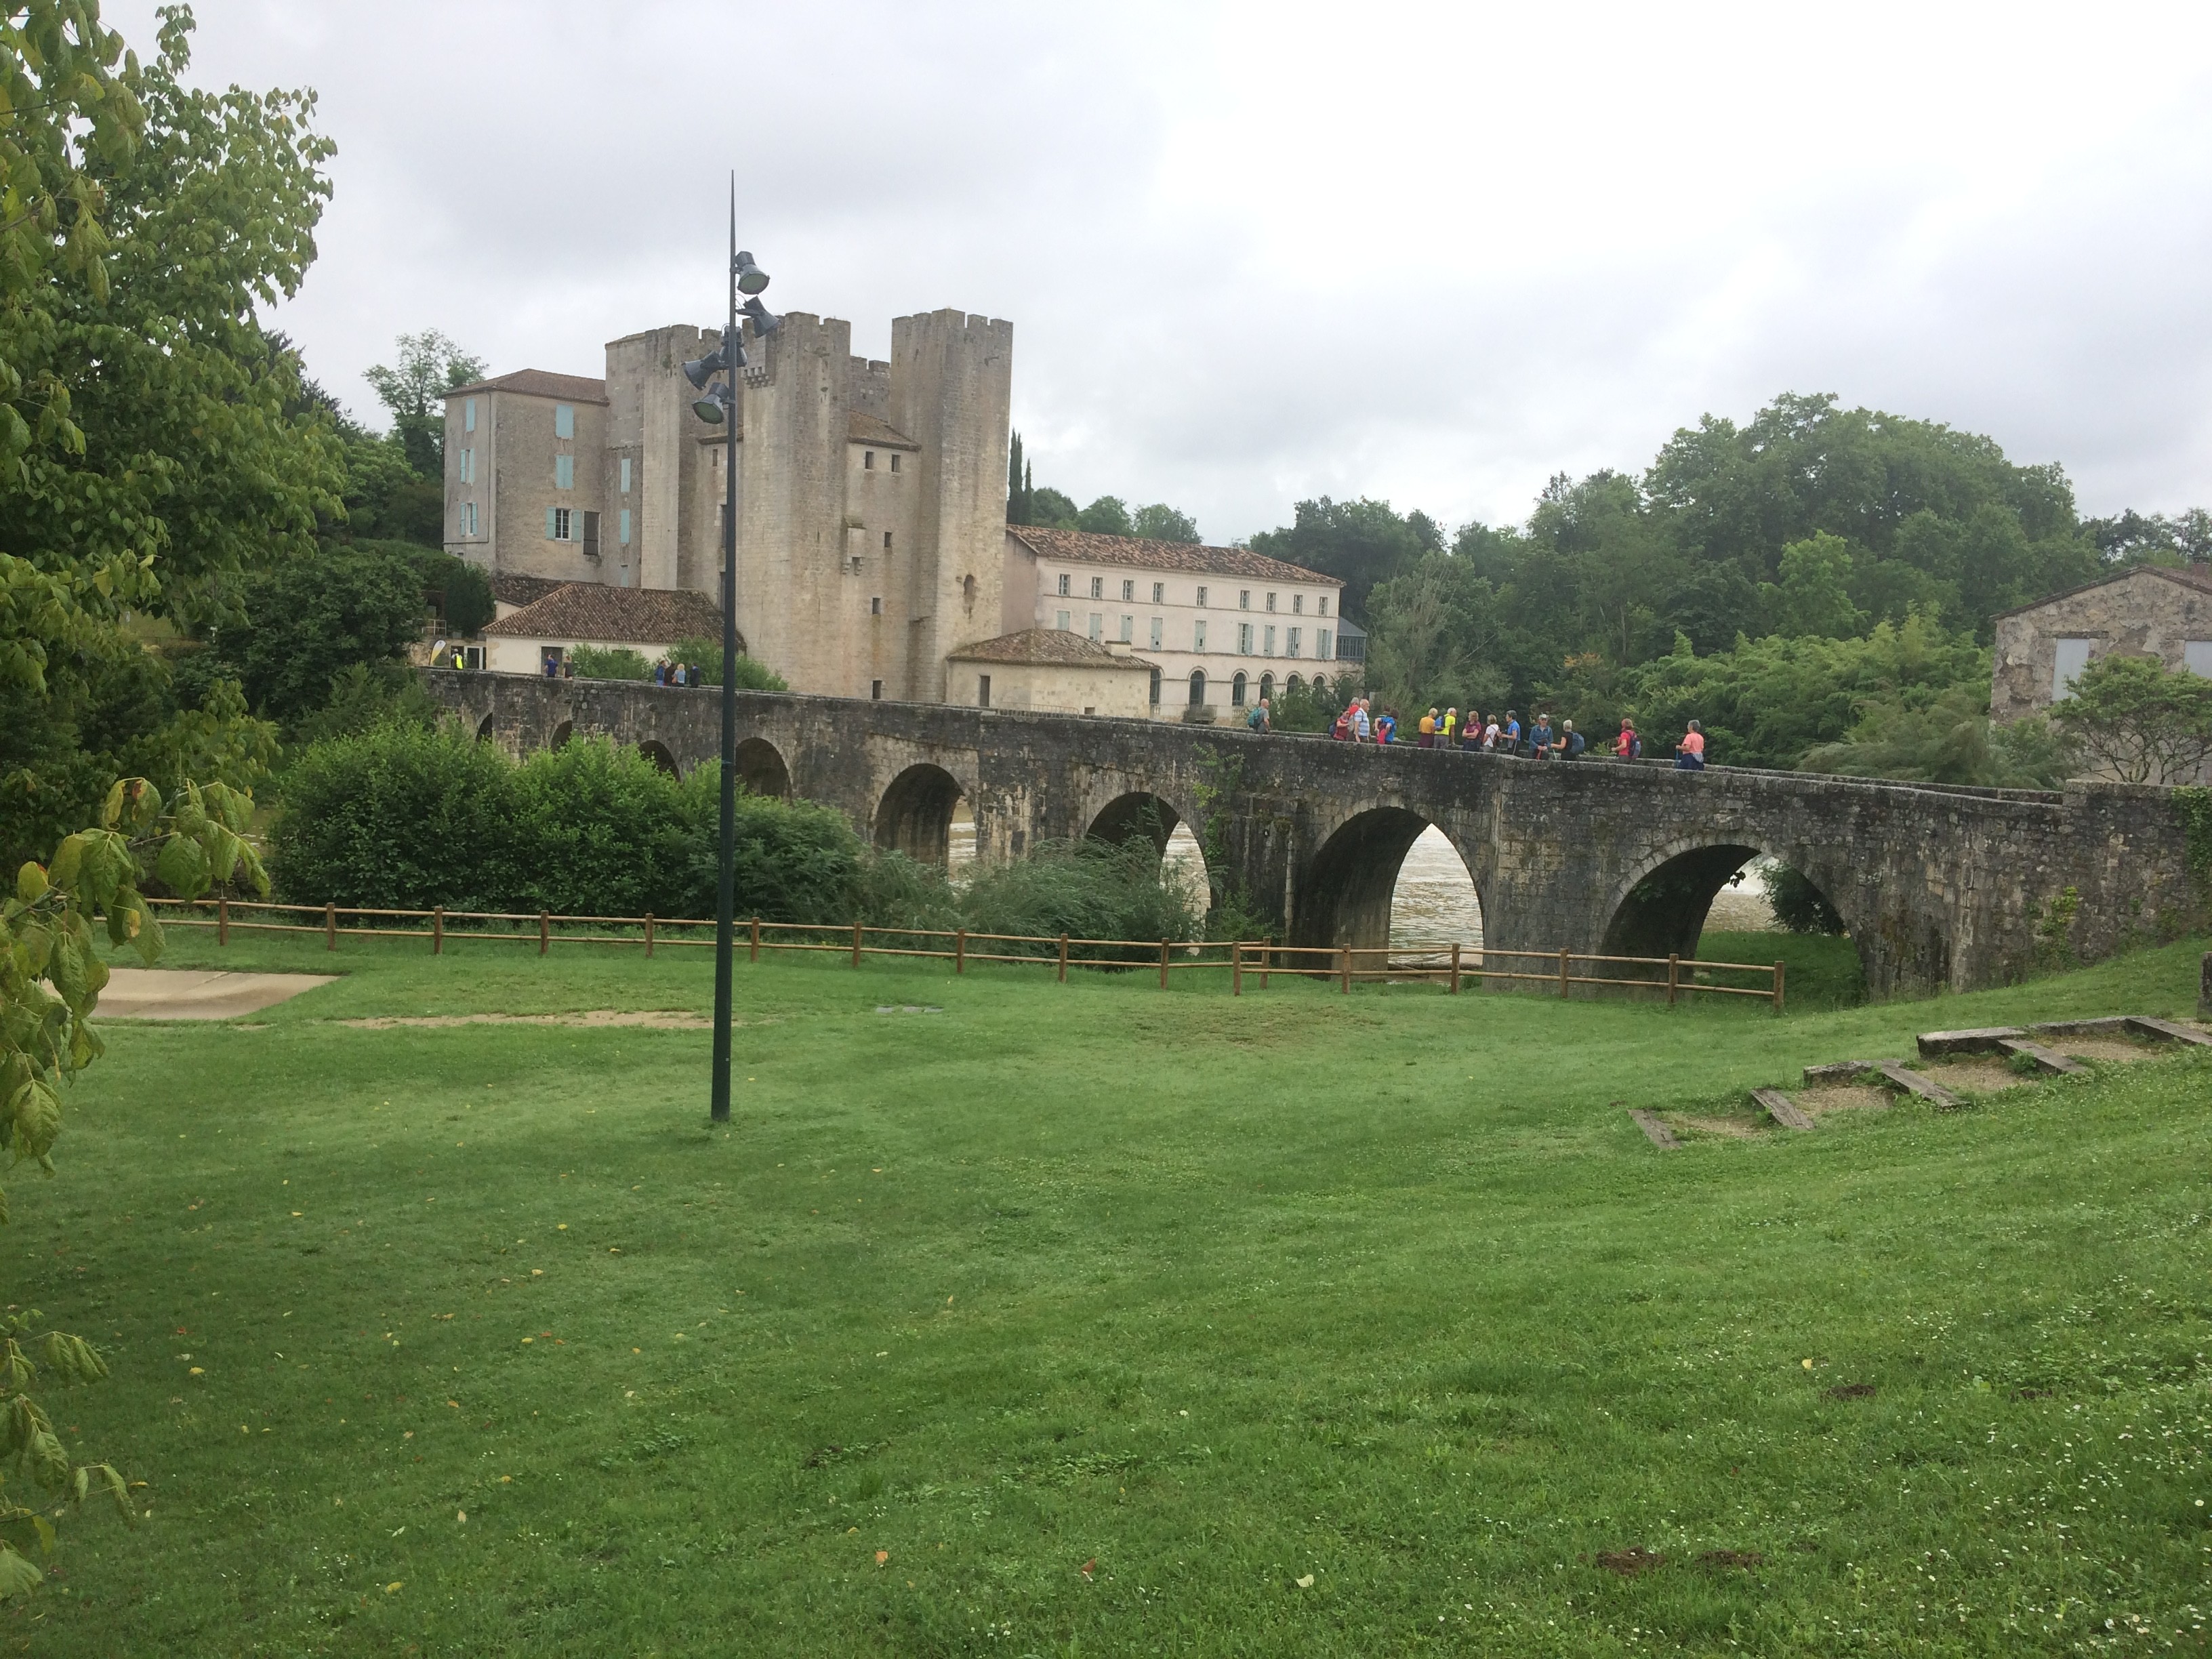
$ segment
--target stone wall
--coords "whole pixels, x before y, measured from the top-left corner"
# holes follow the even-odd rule
[[[1288,736],[953,706],[745,693],[738,699],[747,776],[786,778],[792,793],[836,806],[876,843],[939,858],[953,803],[969,803],[982,861],[1006,860],[1044,838],[1130,831],[1151,805],[1163,824],[1198,821],[1209,791],[1224,802],[1214,845],[1227,859],[1222,874],[1294,943],[1367,947],[1386,943],[1390,893],[1407,849],[1429,823],[1443,830],[1466,863],[1481,902],[1490,949],[1661,956],[1692,948],[1714,892],[1751,856],[1771,854],[1808,875],[1844,915],[1875,994],[1971,988],[2017,979],[2041,963],[2099,959],[2131,944],[2177,936],[2197,921],[2182,823],[2168,790],[2094,783],[2057,793],[1946,788],[1725,769],[1682,774],[1661,763],[1537,763],[1458,751],[1367,748]],[[425,671],[423,684],[474,731],[520,753],[589,732],[660,745],[686,773],[719,750],[717,691]]]

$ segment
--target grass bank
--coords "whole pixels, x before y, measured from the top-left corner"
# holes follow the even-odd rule
[[[4,1617],[15,1642],[41,1652],[551,1654],[2057,1654],[2201,1645],[2212,1540],[2206,1353],[2212,1065],[2191,1055],[2111,1068],[1940,1115],[1911,1107],[1832,1118],[1816,1132],[1651,1148],[1623,1107],[1698,1112],[1826,1059],[1907,1052],[1916,1030],[2116,1011],[2187,1012],[2202,942],[2000,993],[1803,1013],[1275,985],[1264,995],[1164,994],[1142,981],[787,963],[740,970],[737,1122],[704,1124],[705,1031],[503,1024],[351,1027],[343,1020],[708,1008],[704,953],[532,955],[524,946],[213,945],[179,938],[179,963],[343,971],[341,982],[234,1024],[109,1027],[110,1054],[73,1093],[57,1182],[15,1182],[16,1298],[109,1344],[113,1380],[58,1401],[67,1437],[149,1480],[153,1521],[132,1535],[93,1514],[70,1527],[56,1594]]]

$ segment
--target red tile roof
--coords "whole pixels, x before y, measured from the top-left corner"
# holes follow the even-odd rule
[[[1009,523],[1006,532],[1036,556],[1145,569],[1239,576],[1263,581],[1343,586],[1342,580],[1246,550],[1158,541]]]
[[[1134,669],[1150,672],[1157,665],[1132,655],[1115,653],[1103,644],[1068,630],[1030,629],[973,643],[948,653],[947,660]]]
[[[484,628],[486,636],[665,645],[689,637],[719,637],[721,629],[720,611],[706,596],[691,591],[621,588],[599,583],[576,582],[562,585],[554,592]]]
[[[443,394],[447,398],[469,394],[501,391],[571,402],[607,404],[605,380],[532,369],[525,369],[455,388]]]
[[[563,580],[543,577],[512,572],[488,572],[488,580],[495,602],[522,607],[530,605],[548,596],[568,583]]]

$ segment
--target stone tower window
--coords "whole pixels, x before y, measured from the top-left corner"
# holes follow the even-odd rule
[[[882,540],[883,550],[887,553],[892,550],[893,545],[893,532],[886,531],[883,532]]]
[[[875,453],[872,450],[864,451],[863,460],[864,470],[874,470]]]
[[[964,574],[961,580],[963,611],[969,614],[972,614],[975,601],[977,584],[974,574]]]
[[[901,471],[901,456],[896,453],[892,453],[890,457],[890,471],[896,475]]]
[[[880,596],[872,596],[871,599],[871,615],[880,616],[882,612],[882,599]]]

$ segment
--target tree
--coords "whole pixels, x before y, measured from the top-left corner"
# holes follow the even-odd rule
[[[1846,775],[1983,787],[2051,789],[2058,787],[2073,769],[2072,744],[2039,718],[2000,726],[1988,718],[1989,685],[1984,680],[1949,687],[1923,708],[1908,706],[1901,698],[1876,698],[1862,705],[1858,721],[1843,740],[1815,746],[1799,763],[1807,770]]]
[[[699,672],[698,684],[719,686],[721,683],[722,647],[720,641],[703,637],[691,637],[677,641],[668,653],[671,660],[683,662]],[[740,690],[783,692],[790,690],[787,681],[763,664],[740,651],[736,661],[734,681]]]
[[[1200,539],[1194,518],[1164,503],[1154,503],[1138,508],[1132,520],[1133,533],[1141,538],[1175,543],[1198,544]]]
[[[1006,520],[1009,524],[1025,525],[1032,522],[1030,514],[1030,497],[1033,486],[1033,477],[1025,459],[1023,439],[1019,431],[1013,431],[1010,438]]]
[[[483,377],[486,365],[435,329],[397,337],[396,366],[374,365],[363,374],[392,416],[395,434],[416,477],[443,481],[444,394]]]
[[[382,547],[359,544],[326,546],[238,580],[232,617],[208,631],[208,647],[214,660],[235,673],[256,715],[283,721],[297,720],[327,702],[334,677],[351,665],[395,662],[422,639],[427,609],[423,575],[410,559],[396,558]]]
[[[1296,504],[1292,526],[1252,537],[1253,550],[1344,580],[1342,612],[1358,621],[1365,620],[1367,597],[1375,585],[1401,573],[1425,552],[1441,550],[1441,532],[1424,514],[1399,514],[1385,501],[1369,500],[1338,502],[1326,497]]]
[[[1083,508],[1077,516],[1075,527],[1088,532],[1127,537],[1135,533],[1126,503],[1119,497],[1102,495]]]
[[[1859,632],[1864,617],[1850,600],[1849,589],[1852,562],[1849,545],[1840,538],[1821,531],[1807,539],[1788,544],[1782,550],[1776,596],[1777,625],[1771,631],[1792,636],[1850,638]]]
[[[1072,530],[1079,527],[1079,510],[1072,499],[1062,492],[1049,487],[1039,486],[1025,489],[1026,507],[1029,515],[1024,522],[1036,526]]]
[[[2174,785],[2201,781],[2212,761],[2212,680],[2184,669],[2170,670],[2156,657],[2111,654],[2095,659],[2074,679],[2069,696],[2049,711],[2053,725],[2079,744],[2087,759],[2100,772],[2126,782]]]
[[[115,783],[94,827],[64,838],[48,864],[25,862],[0,913],[0,1143],[52,1176],[52,1152],[62,1125],[62,1085],[96,1060],[104,1047],[89,1022],[110,973],[95,946],[91,923],[103,920],[111,946],[132,945],[149,965],[161,953],[161,930],[141,890],[155,878],[174,895],[194,898],[216,884],[240,881],[265,894],[267,879],[243,836],[253,806],[250,797],[217,785],[186,787],[171,805],[143,779]],[[127,1522],[140,1518],[130,1486],[110,1463],[74,1463],[31,1387],[39,1374],[34,1351],[54,1381],[87,1384],[107,1375],[105,1358],[83,1338],[43,1328],[40,1313],[10,1305],[0,1325],[0,1599],[27,1595],[45,1577],[30,1556],[52,1553],[57,1536],[49,1514],[7,1488],[7,1474],[17,1474],[53,1499],[111,1498]],[[0,1225],[10,1218],[5,1198],[0,1197]]]

